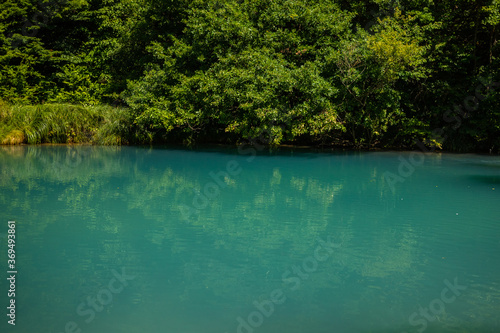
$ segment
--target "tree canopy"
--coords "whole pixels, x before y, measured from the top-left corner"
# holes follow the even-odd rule
[[[86,107],[104,104],[125,108],[125,113],[115,134],[123,137],[122,143],[181,142],[188,143],[205,142],[236,143],[256,137],[271,145],[296,144],[347,145],[353,147],[415,147],[417,141],[455,151],[497,151],[500,146],[499,52],[500,0],[463,0],[453,1],[413,0],[379,0],[361,1],[315,0],[6,0],[0,4],[0,99],[12,105],[77,104]],[[0,121],[7,122],[7,117],[3,111]]]

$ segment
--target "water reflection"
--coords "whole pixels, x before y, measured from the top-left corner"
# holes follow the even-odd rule
[[[290,290],[282,274],[312,255],[319,238],[331,237],[342,245],[328,261],[320,263],[314,273],[303,280],[299,289],[286,293],[287,301],[259,328],[259,332],[313,332],[412,331],[407,318],[422,304],[428,304],[442,290],[442,281],[457,276],[469,286],[469,294],[447,308],[447,314],[427,328],[451,332],[458,326],[499,325],[494,320],[500,298],[498,285],[499,227],[491,221],[498,212],[495,197],[480,186],[495,182],[497,175],[491,173],[465,177],[456,160],[443,156],[427,158],[421,169],[392,191],[382,177],[385,171],[397,169],[399,162],[395,153],[316,153],[289,151],[263,153],[252,160],[232,149],[195,151],[127,147],[56,146],[0,147],[0,202],[3,218],[17,221],[24,246],[18,258],[23,266],[23,292],[19,297],[23,314],[22,327],[61,332],[67,321],[75,321],[82,329],[94,332],[133,332],[146,329],[151,332],[231,332],[237,329],[236,318],[253,311],[253,301],[264,302],[276,288]],[[74,311],[86,297],[96,295],[112,278],[112,271],[124,268],[136,279],[88,324]],[[192,202],[211,183],[219,186],[203,206]],[[189,220],[184,219],[181,207],[192,209]],[[239,167],[240,173],[228,173],[228,163]],[[447,172],[445,167],[455,167],[454,172]],[[225,175],[214,180],[213,174]]]

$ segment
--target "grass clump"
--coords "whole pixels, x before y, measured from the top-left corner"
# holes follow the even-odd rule
[[[123,108],[115,108],[104,106],[95,106],[96,110],[103,117],[99,127],[94,136],[94,143],[102,145],[118,145],[134,143],[138,142],[136,131],[134,131],[134,119],[129,109]]]
[[[29,144],[52,143],[88,143],[110,145],[128,144],[133,140],[132,129],[133,120],[127,109],[104,105],[96,106],[87,106],[64,104],[20,105],[10,105],[0,100],[0,144],[20,144],[25,143]]]
[[[23,143],[25,141],[25,137],[23,132],[19,130],[12,130],[2,139],[1,144],[11,145],[15,145]]]

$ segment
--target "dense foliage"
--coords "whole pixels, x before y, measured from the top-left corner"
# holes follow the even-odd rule
[[[21,115],[1,113],[0,140],[5,143],[86,141],[105,143],[196,142],[236,143],[255,138],[272,145],[287,143],[304,144],[346,145],[354,147],[416,147],[416,143],[458,151],[498,151],[500,144],[500,77],[499,57],[500,0],[468,0],[446,1],[420,0],[369,0],[365,1],[309,0],[5,0],[0,5],[0,98],[4,109],[23,110]],[[33,137],[25,129],[29,125],[15,126],[15,119],[58,113],[68,114],[68,120],[58,135]],[[71,135],[79,118],[92,119],[79,135]]]

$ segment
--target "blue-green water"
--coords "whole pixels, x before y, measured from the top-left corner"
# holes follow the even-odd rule
[[[290,150],[252,155],[249,147],[243,150],[229,149],[182,150],[121,147],[28,146],[24,147],[0,147],[0,250],[2,254],[0,291],[1,315],[0,332],[87,332],[264,333],[275,332],[306,333],[361,332],[500,332],[500,157],[442,154],[423,155],[395,152],[349,153]],[[16,220],[16,326],[8,325],[7,236],[8,220]]]

